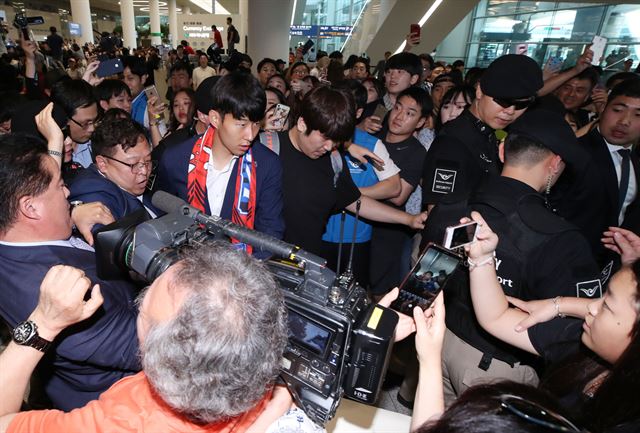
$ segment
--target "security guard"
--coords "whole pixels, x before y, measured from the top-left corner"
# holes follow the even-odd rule
[[[586,157],[583,150],[579,148],[573,131],[559,114],[541,110],[533,110],[514,122],[505,141],[499,151],[504,167],[500,176],[491,177],[486,183],[471,193],[468,199],[454,202],[452,196],[445,198],[432,211],[423,234],[423,242],[442,242],[446,226],[457,225],[461,217],[470,215],[471,210],[479,211],[501,239],[496,253],[495,264],[498,278],[506,294],[528,300],[553,298],[557,296],[601,297],[604,282],[599,280],[599,270],[586,241],[579,229],[548,210],[545,196],[567,165],[583,164]],[[443,366],[446,399],[451,400],[475,383],[483,380],[502,378],[533,384],[537,383],[536,371],[526,364],[530,359],[525,353],[503,343],[483,331],[476,321],[469,293],[468,269],[451,277],[445,289],[447,331],[443,352]],[[572,319],[558,319],[539,332],[561,333]]]
[[[505,128],[525,112],[526,108],[534,102],[536,93],[543,85],[541,70],[534,60],[524,55],[505,55],[492,62],[484,73],[476,89],[476,98],[468,110],[464,111],[458,118],[446,124],[429,149],[423,171],[423,209],[429,209],[448,194],[454,194],[458,197],[468,197],[469,192],[489,174],[499,175],[501,166],[498,156],[498,141],[494,132]]]

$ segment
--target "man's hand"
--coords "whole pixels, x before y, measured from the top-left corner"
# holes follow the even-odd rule
[[[422,366],[441,363],[441,354],[446,326],[445,323],[445,311],[442,290],[435,299],[431,307],[423,311],[420,307],[415,307],[413,312],[416,328],[416,350],[419,362]]]
[[[99,78],[95,73],[101,62],[97,60],[93,60],[88,64],[84,73],[82,79],[87,82],[92,86],[96,86],[102,82],[106,78]]]
[[[407,52],[411,51],[414,46],[419,44],[420,42],[420,37],[421,36],[416,33],[412,33],[405,36],[405,47],[402,51]]]
[[[594,105],[595,110],[599,115],[603,112],[608,100],[608,95],[606,89],[596,86],[593,90],[591,96],[593,105]]]
[[[640,259],[640,236],[628,230],[617,227],[609,227],[609,230],[604,232],[604,236],[601,240],[605,248],[612,250],[621,256],[621,261],[623,265],[628,266],[632,264],[637,260]]]
[[[476,233],[476,240],[464,248],[471,259],[477,262],[481,261],[494,253],[498,243],[498,236],[494,233],[480,214],[474,210],[471,214],[472,220],[478,222],[478,229]],[[466,223],[472,221],[468,218],[464,218],[459,221],[462,223]]]
[[[594,55],[593,51],[589,47],[592,45],[589,45],[584,52],[578,59],[574,68],[578,74],[586,69],[591,66],[591,63],[593,59],[593,55]]]
[[[93,236],[91,230],[95,224],[107,225],[115,221],[108,207],[99,202],[93,202],[74,207],[71,214],[72,221],[78,230],[89,244],[93,246]]]
[[[383,160],[373,152],[363,147],[353,143],[347,148],[347,152],[355,159],[364,164],[371,162],[375,167],[376,169],[380,170],[384,165],[384,160]]]
[[[413,318],[402,313],[392,310],[399,316],[399,320],[394,333],[394,342],[401,341],[416,331],[416,326]],[[389,308],[392,302],[397,299],[400,290],[396,287],[382,297],[378,303],[378,305]]]
[[[88,318],[103,304],[103,298],[97,284],[92,287],[90,300],[83,301],[87,291],[91,285],[91,281],[85,276],[83,271],[70,266],[55,265],[47,273],[41,284],[38,305],[30,317],[38,326],[39,334],[44,338],[51,341],[65,328]]]
[[[362,129],[366,131],[367,133],[372,134],[376,133],[382,129],[382,120],[377,116],[373,115],[364,119],[362,123]]]
[[[428,217],[428,212],[426,211],[415,215],[411,215],[411,219],[407,225],[413,229],[417,230],[421,230],[425,228],[425,223]]]
[[[49,143],[49,149],[52,150],[61,151],[63,147],[64,136],[60,128],[52,117],[52,112],[54,104],[51,102],[41,111],[35,116],[35,120],[38,130]]]

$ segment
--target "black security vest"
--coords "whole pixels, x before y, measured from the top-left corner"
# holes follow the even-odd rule
[[[543,197],[534,192],[517,197],[505,195],[504,191],[496,187],[503,179],[494,177],[485,188],[472,194],[468,200],[453,202],[443,202],[436,206],[429,216],[423,236],[423,245],[430,241],[441,244],[446,227],[457,224],[462,217],[469,216],[472,210],[480,212],[494,232],[500,237],[496,253],[501,262],[500,266],[510,272],[509,277],[513,282],[511,287],[503,285],[506,294],[527,299],[528,289],[525,278],[530,252],[539,247],[553,236],[566,231],[577,229],[546,209]],[[468,269],[460,267],[451,277],[445,289],[446,317],[446,326],[460,338],[484,353],[486,359],[495,358],[513,365],[517,362],[531,364],[535,358],[531,355],[497,339],[482,329],[476,319],[470,294]]]

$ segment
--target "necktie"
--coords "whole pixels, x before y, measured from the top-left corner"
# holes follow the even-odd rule
[[[630,171],[630,149],[622,149],[617,151],[621,155],[622,159],[621,166],[621,176],[619,186],[619,196],[618,215],[623,207],[629,185]]]

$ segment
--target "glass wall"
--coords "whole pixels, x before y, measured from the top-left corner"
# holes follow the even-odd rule
[[[527,54],[542,65],[551,59],[566,66],[573,66],[577,58],[592,41],[595,34],[609,38],[601,64],[607,71],[617,71],[629,66],[628,59],[633,62],[630,68],[635,69],[638,65],[640,57],[640,4],[628,4],[620,5],[572,2],[507,0],[481,0],[474,12],[469,40],[467,44],[467,65],[476,65],[485,68],[494,59],[504,54],[514,53]]]
[[[314,51],[319,50],[330,52],[341,49],[349,34],[352,27],[369,0],[297,0],[297,9],[294,13],[294,20],[291,33],[290,47],[302,45],[310,38],[314,43]]]

